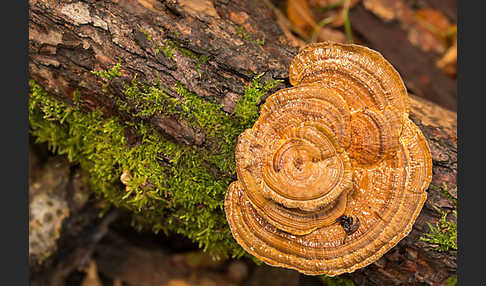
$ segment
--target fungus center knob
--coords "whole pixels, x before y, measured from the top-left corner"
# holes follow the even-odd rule
[[[324,196],[333,190],[343,178],[344,165],[339,154],[336,150],[335,141],[329,139],[327,135],[314,126],[303,126],[289,132],[288,137],[282,140],[280,145],[273,154],[269,157],[263,173],[264,187],[270,188],[281,196],[293,200],[312,200]]]

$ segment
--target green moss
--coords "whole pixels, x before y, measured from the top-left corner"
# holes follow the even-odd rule
[[[102,86],[102,89],[105,93],[107,90],[107,88],[110,82],[114,79],[121,76],[121,71],[120,73],[121,67],[121,58],[116,65],[110,69],[108,70],[92,71],[91,73],[96,75],[104,80],[104,82]]]
[[[330,277],[325,275],[321,275],[323,276],[320,276],[322,280],[326,286],[355,286],[354,282],[348,278],[346,278],[339,276]]]
[[[121,60],[119,60],[117,64],[110,69],[108,70],[92,71],[92,73],[108,81],[114,80],[113,79],[121,76],[121,71],[120,73],[121,67]]]
[[[199,55],[192,51],[188,49],[182,47],[176,40],[172,40],[168,38],[164,41],[167,43],[162,43],[154,39],[153,36],[144,29],[139,25],[138,28],[141,32],[143,32],[147,39],[153,43],[155,47],[154,53],[156,55],[161,52],[168,58],[174,60],[174,52],[177,50],[181,52],[184,56],[194,61],[196,66],[196,70],[201,77],[201,73],[200,69],[202,64],[206,63],[210,59],[205,55]],[[180,37],[179,33],[171,33],[176,38]]]
[[[239,26],[237,32],[238,37],[239,37],[243,40],[249,40],[249,37],[245,29],[241,26]]]
[[[449,277],[446,281],[446,285],[449,286],[456,286],[457,282],[457,276],[453,276]]]
[[[260,81],[264,73],[261,73],[255,77],[250,85],[245,88],[245,95],[238,102],[235,108],[235,113],[245,125],[246,129],[247,128],[251,127],[258,117],[258,109],[257,104],[260,100],[263,94],[261,91],[266,91],[271,89],[277,84],[275,83],[282,82],[277,80],[267,82],[262,85]]]
[[[443,196],[449,199],[453,202],[454,205],[457,205],[457,199],[454,198],[448,191],[448,189],[446,183],[444,183],[443,182],[442,187],[437,185],[431,184],[430,183],[429,189],[437,191]]]
[[[264,38],[260,38],[262,39],[256,39],[256,41],[255,41],[258,45],[262,46],[266,43],[265,42]]]
[[[168,58],[172,60],[174,59],[174,52],[175,48],[172,42],[168,40],[167,43],[163,43],[154,39],[153,36],[144,29],[139,25],[138,24],[138,29],[146,36],[147,40],[151,41],[154,45],[155,46],[154,51],[155,55],[156,55],[161,52]]]
[[[434,225],[427,222],[429,229],[429,233],[423,234],[425,235],[419,238],[419,239],[428,243],[432,244],[438,252],[447,251],[450,249],[457,250],[457,223],[452,221],[448,221],[447,217],[449,213],[438,208],[434,206],[434,207],[441,215],[440,220]],[[452,212],[455,218],[457,216],[457,211],[453,210]]]
[[[81,111],[79,93],[73,106],[68,105],[49,96],[34,82],[30,80],[31,94],[29,108],[30,131],[38,142],[47,142],[51,150],[59,154],[66,154],[71,162],[77,162],[90,173],[90,183],[93,190],[116,206],[126,208],[132,212],[137,227],[150,227],[154,231],[173,232],[189,237],[214,257],[240,257],[246,253],[233,239],[223,212],[224,196],[228,186],[235,178],[234,153],[237,137],[244,129],[250,127],[258,116],[257,102],[276,82],[260,83],[260,76],[251,82],[237,105],[237,111],[231,115],[224,112],[218,104],[202,98],[184,88],[181,84],[171,87],[142,84],[135,78],[125,86],[123,96],[117,96],[115,101],[118,107],[129,114],[132,119],[125,121],[117,117],[106,117],[98,110],[87,112]],[[209,142],[217,142],[216,146],[204,149],[182,144],[177,144],[161,135],[146,120],[155,115],[179,116],[204,132]],[[116,65],[112,70],[95,73],[104,80],[104,86],[120,74],[120,66]],[[135,144],[129,144],[125,135],[128,129],[135,132],[137,140]],[[170,89],[177,92],[178,98],[171,97],[166,93]],[[123,174],[130,174],[122,183],[119,177]]]
[[[201,64],[208,63],[206,62],[210,59],[207,56],[203,55],[199,55],[190,50],[179,46],[175,44],[175,42],[173,42],[174,44],[173,45],[178,48],[178,49],[182,54],[188,58],[193,59],[196,65],[196,71],[198,72],[199,76],[201,76],[201,72],[200,70]]]
[[[159,85],[145,85],[138,82],[135,75],[130,84],[124,84],[124,88],[123,93],[124,97],[117,99],[117,104],[120,109],[135,117],[149,117],[157,114],[164,113],[168,114],[172,110],[173,110],[178,103],[177,99],[169,96],[166,92],[169,90]]]
[[[438,222],[434,225],[427,222],[430,231],[418,239],[432,244],[438,252],[447,251],[450,249],[457,250],[457,225],[456,221],[447,220],[447,217],[450,213],[439,208],[435,206],[433,206],[435,210],[439,213],[441,217]],[[443,183],[442,187],[435,185],[431,184],[428,188],[437,191],[444,197],[449,199],[453,202],[454,206],[457,206],[457,200],[448,192],[447,185]],[[454,219],[458,218],[457,217],[457,211],[453,210]]]
[[[265,44],[265,40],[264,38],[258,39],[254,39],[248,35],[247,31],[241,26],[239,26],[237,30],[237,36],[241,39],[245,41],[247,41],[255,43],[260,46],[262,46]]]

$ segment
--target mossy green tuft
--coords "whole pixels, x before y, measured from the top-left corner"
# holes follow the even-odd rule
[[[450,213],[439,208],[433,205],[434,208],[441,216],[438,222],[434,225],[427,222],[427,226],[429,227],[429,232],[424,234],[419,240],[424,241],[430,244],[439,252],[451,250],[457,250],[457,222],[455,221],[457,218],[457,211],[452,209],[452,213],[454,217],[454,220],[448,220],[447,218]],[[447,185],[444,183],[442,187],[430,184],[429,188],[438,191],[443,196],[449,199],[453,202],[454,206],[457,206],[457,200],[448,192]]]
[[[260,38],[254,39],[248,35],[247,31],[241,26],[238,26],[237,32],[236,32],[238,37],[243,40],[255,43],[260,46],[264,46],[265,42],[265,40],[262,36],[261,40]]]
[[[324,285],[329,286],[356,286],[356,284],[350,279],[343,276],[339,276],[331,277],[325,275],[321,275],[323,276],[320,276],[322,281],[323,281]]]
[[[276,81],[261,83],[261,74],[251,82],[238,102],[234,114],[228,114],[216,103],[202,98],[188,90],[180,83],[172,87],[142,84],[134,77],[132,81],[125,85],[123,95],[110,95],[119,109],[127,113],[131,120],[124,120],[119,117],[106,117],[100,110],[82,111],[79,92],[74,99],[74,105],[69,105],[50,96],[34,81],[30,81],[31,92],[29,106],[30,131],[38,142],[47,142],[50,149],[59,154],[66,154],[70,161],[77,163],[90,173],[90,185],[95,192],[103,196],[115,206],[125,208],[132,212],[138,227],[150,227],[154,232],[178,233],[191,239],[215,258],[240,257],[246,253],[233,239],[224,215],[223,206],[224,198],[228,185],[236,178],[234,158],[234,151],[238,135],[253,124],[258,117],[257,102],[275,85]],[[207,142],[217,142],[210,148],[203,148],[174,142],[157,132],[149,122],[150,116],[176,116],[205,133]],[[94,73],[102,78],[105,90],[113,79],[120,76],[120,66],[116,65],[111,70]],[[136,143],[129,143],[126,135],[128,130],[135,133]],[[176,97],[168,96],[168,90],[175,91]],[[124,174],[124,180],[119,179]]]
[[[449,212],[444,211],[434,206],[435,209],[440,213],[441,217],[438,222],[434,225],[427,222],[429,228],[429,232],[424,234],[424,236],[420,237],[420,240],[426,242],[430,244],[434,247],[436,251],[441,252],[451,250],[457,250],[457,224],[455,221],[451,221],[447,219]],[[456,219],[457,216],[457,211],[453,209],[452,213]]]

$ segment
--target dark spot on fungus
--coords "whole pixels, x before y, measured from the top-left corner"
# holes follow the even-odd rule
[[[298,169],[300,170],[302,167],[303,163],[304,163],[302,158],[298,157],[294,162],[294,166]]]
[[[51,213],[46,213],[43,218],[44,222],[48,223],[51,222],[53,217]]]
[[[336,218],[336,222],[338,222],[344,230],[346,234],[345,238],[344,239],[343,244],[345,243],[347,236],[349,236],[356,232],[359,227],[360,223],[359,219],[360,218],[356,217],[356,221],[353,225],[353,218],[349,216],[343,215],[337,219]]]

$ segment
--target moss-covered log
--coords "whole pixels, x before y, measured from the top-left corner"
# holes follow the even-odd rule
[[[260,104],[271,91],[288,85],[288,67],[297,49],[288,42],[277,24],[274,14],[261,1],[146,1],[31,1],[29,24],[29,69],[31,81],[29,116],[31,133],[40,141],[47,142],[54,151],[63,154],[89,171],[91,188],[115,205],[131,210],[138,225],[158,231],[179,233],[190,238],[215,256],[240,256],[245,254],[232,238],[224,216],[223,201],[227,186],[236,178],[234,167],[234,150],[237,136],[257,119]],[[411,119],[422,129],[430,144],[434,163],[433,178],[427,202],[410,235],[377,262],[352,274],[353,280],[359,284],[384,285],[422,282],[428,285],[442,285],[455,276],[456,264],[454,211],[457,196],[456,179],[456,115],[432,103],[411,96]]]

